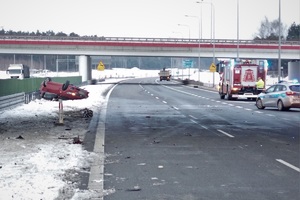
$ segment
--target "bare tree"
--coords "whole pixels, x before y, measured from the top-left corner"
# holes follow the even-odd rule
[[[281,36],[282,38],[286,38],[287,32],[287,26],[282,24],[282,23],[280,24],[278,19],[276,19],[270,22],[266,16],[265,19],[261,21],[261,24],[259,30],[258,28],[258,32],[254,38],[254,39],[271,40],[277,40],[279,37],[279,29],[281,26]]]

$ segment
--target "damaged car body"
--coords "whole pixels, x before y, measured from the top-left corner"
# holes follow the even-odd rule
[[[39,88],[41,98],[43,98],[47,100],[60,100],[58,99],[67,100],[76,100],[88,98],[88,96],[89,92],[70,83],[68,80],[64,83],[52,82],[51,78],[47,78],[41,83],[40,90]]]

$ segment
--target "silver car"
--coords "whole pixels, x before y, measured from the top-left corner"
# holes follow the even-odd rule
[[[281,82],[271,86],[267,89],[261,92],[258,96],[256,102],[256,107],[259,109],[263,109],[266,107],[277,107],[279,111],[288,110],[291,108],[300,108],[300,83],[283,81]]]

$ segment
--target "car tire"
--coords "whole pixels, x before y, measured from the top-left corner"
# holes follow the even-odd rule
[[[225,99],[225,96],[227,96],[224,94],[224,92],[223,92],[223,84],[221,85],[219,89],[219,95],[220,95],[220,99]],[[220,91],[220,89],[222,90]],[[221,88],[222,88],[222,89]]]
[[[225,99],[225,95],[223,93],[219,93],[220,95],[220,99]]]
[[[261,99],[257,99],[256,102],[256,107],[259,109],[264,109],[265,107],[265,105],[264,107]]]
[[[41,92],[40,95],[40,99],[43,99],[45,94],[45,92]]]
[[[68,80],[67,80],[65,84],[63,84],[62,89],[64,91],[68,88],[69,84],[70,84]]]
[[[227,91],[227,95],[225,96],[227,96],[227,100],[232,100],[232,95],[230,95]]]
[[[53,80],[49,77],[47,77],[43,82],[43,86],[46,87],[48,82]]]
[[[280,99],[277,103],[277,107],[279,111],[283,111],[284,110],[284,106],[282,101]]]
[[[289,107],[285,107],[282,101],[280,99],[277,103],[277,107],[279,111],[288,111],[290,108]]]

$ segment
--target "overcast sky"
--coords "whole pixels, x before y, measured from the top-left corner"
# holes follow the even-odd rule
[[[198,38],[199,34],[199,22],[202,21],[202,38],[207,39],[211,38],[211,1],[215,11],[215,39],[236,39],[238,31],[240,39],[252,39],[258,31],[261,22],[266,17],[271,21],[279,18],[279,0],[203,0],[204,4],[195,3],[202,0],[84,0],[0,0],[1,4],[0,21],[0,28],[7,30],[36,32],[37,30],[44,32],[51,30],[55,32],[63,32],[67,34],[72,32],[82,35],[93,35],[109,37],[171,37]],[[281,0],[281,22],[289,28],[293,22],[300,25],[300,0]],[[237,17],[239,20],[239,32],[237,29]],[[239,3],[239,15],[237,15],[237,6]],[[196,16],[194,17],[185,17],[185,15]],[[202,18],[200,15],[202,8]],[[185,26],[177,26],[181,24]]]

